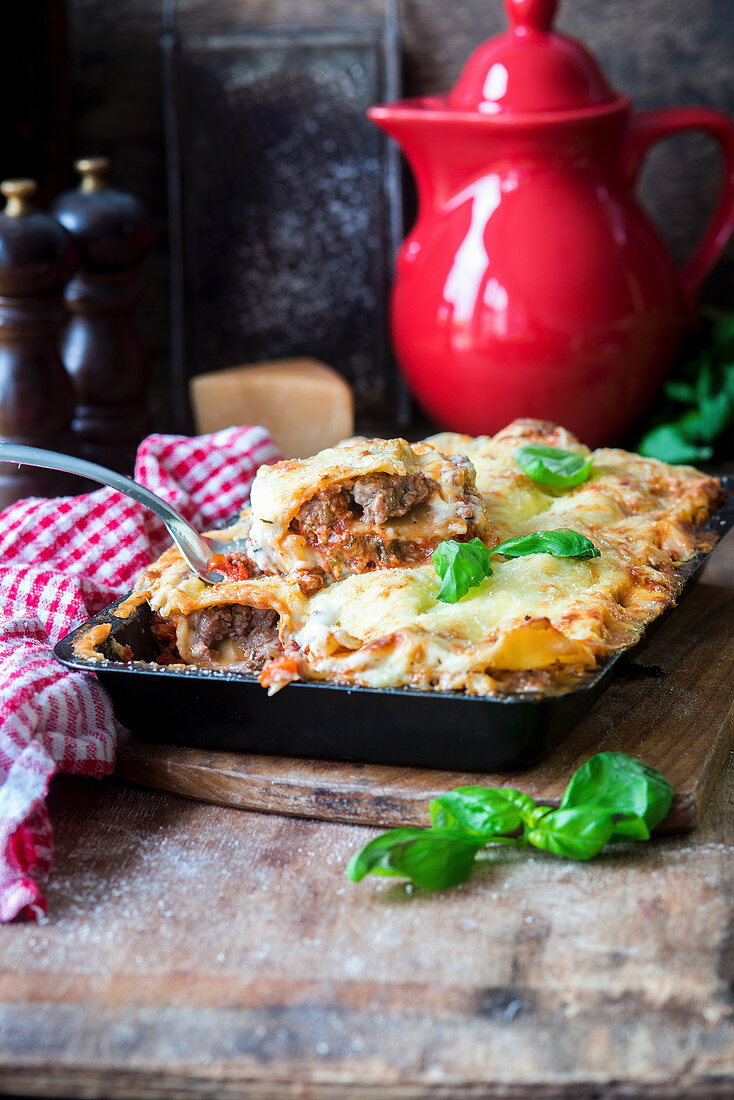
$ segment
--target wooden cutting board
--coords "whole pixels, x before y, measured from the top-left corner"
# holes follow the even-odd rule
[[[728,538],[699,581],[640,652],[626,674],[619,676],[592,710],[546,761],[527,771],[513,774],[473,774],[224,752],[141,743],[131,736],[121,742],[116,774],[140,785],[224,805],[322,819],[386,826],[426,824],[428,801],[443,790],[460,785],[516,786],[544,802],[557,804],[572,772],[591,754],[604,750],[625,750],[661,770],[675,788],[674,803],[661,831],[682,831],[694,828],[711,787],[734,743],[734,540]]]

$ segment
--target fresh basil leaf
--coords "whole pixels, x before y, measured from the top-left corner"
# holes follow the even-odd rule
[[[346,871],[347,876],[356,883],[369,874],[410,878],[417,886],[430,890],[439,890],[453,886],[467,878],[471,871],[476,853],[484,845],[482,840],[459,831],[440,829],[399,828],[382,834],[366,845],[350,859]]]
[[[650,831],[643,818],[635,814],[614,814],[615,824],[614,832],[611,840],[620,839],[645,841],[650,839]]]
[[[683,438],[690,444],[695,445],[702,441],[701,434],[705,429],[700,408],[696,405],[683,413],[676,419],[672,425]]]
[[[492,553],[511,558],[543,553],[549,554],[555,557],[571,557],[581,559],[600,557],[600,552],[584,534],[568,529],[556,529],[548,531],[540,531],[506,540],[494,548]]]
[[[465,543],[449,540],[440,543],[433,554],[434,569],[443,582],[437,596],[437,600],[449,603],[454,603],[461,599],[472,587],[476,587],[486,578],[492,575],[490,560],[490,552],[480,539],[476,537]]]
[[[713,442],[729,424],[734,417],[734,404],[726,392],[722,391],[712,396],[702,398],[698,406],[687,411],[678,418],[673,425],[688,442],[695,445]]]
[[[727,428],[734,416],[734,407],[729,396],[724,390],[701,402],[697,437],[698,441],[705,443],[712,443]]]
[[[614,814],[600,810],[596,805],[554,810],[543,816],[525,835],[526,841],[534,846],[557,855],[576,860],[587,860],[593,858],[613,836],[616,824]]]
[[[523,445],[515,451],[514,458],[527,476],[538,483],[556,488],[567,488],[582,484],[590,477],[594,458],[585,453],[572,452],[550,446],[532,445]]]
[[[667,381],[664,387],[665,400],[652,416],[651,425],[638,446],[639,453],[674,463],[705,461],[713,456],[713,444],[721,438],[734,421],[734,314],[711,310],[702,310],[705,322],[697,335],[685,340],[682,357],[676,368],[675,376]]]
[[[713,373],[710,356],[704,355],[701,359],[695,382],[696,401],[700,407],[712,397],[714,392]]]
[[[731,362],[724,365],[722,369],[722,385],[724,390],[729,397],[730,401],[734,403],[734,362]]]
[[[701,310],[702,315],[711,323],[711,339],[715,346],[726,349],[730,346],[734,346],[734,314],[723,312],[712,307],[706,307]]]
[[[655,829],[669,811],[673,795],[672,788],[659,771],[624,753],[616,752],[603,752],[591,757],[574,774],[563,796],[560,806],[562,810],[580,805],[589,806],[615,814],[636,816],[642,819],[649,830]],[[621,820],[613,833],[617,836],[631,836]]]
[[[500,790],[505,798],[518,808],[522,816],[526,818],[537,810],[538,806],[532,797],[525,793],[512,788],[501,788]]]
[[[638,446],[638,453],[645,457],[656,458],[669,463],[686,463],[709,460],[713,454],[713,448],[709,446],[699,446],[691,443],[685,438],[680,429],[673,424],[664,424],[652,429],[643,436]]]
[[[459,830],[474,835],[488,838],[496,834],[514,833],[523,823],[523,813],[528,813],[536,807],[531,797],[515,790],[466,786],[452,790],[434,799],[430,804],[431,821],[433,826]]]
[[[696,401],[696,393],[695,386],[681,380],[670,380],[665,384],[664,393],[670,400],[684,404],[689,404]]]
[[[525,823],[528,829],[534,828],[538,821],[552,811],[551,808],[546,805],[538,805],[531,811],[523,815]]]

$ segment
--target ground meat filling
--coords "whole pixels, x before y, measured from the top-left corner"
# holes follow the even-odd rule
[[[279,617],[276,611],[269,609],[259,609],[242,605],[219,605],[197,612],[192,618],[192,625],[200,640],[210,649],[226,639],[235,639],[244,652],[244,659],[255,669],[259,669],[268,661],[281,655],[282,649],[279,639],[277,627]]]
[[[420,473],[402,476],[380,473],[358,479],[349,487],[332,486],[302,505],[291,526],[294,531],[304,534],[313,544],[325,544],[336,529],[344,530],[358,519],[380,526],[389,519],[404,516],[414,506],[425,502],[436,489],[436,482]]]
[[[302,505],[291,524],[290,531],[304,536],[311,545],[319,547],[329,572],[334,568],[337,576],[346,565],[350,571],[359,573],[376,568],[419,563],[428,559],[435,546],[435,539],[386,541],[379,532],[353,530],[356,525],[385,526],[389,519],[404,517],[415,507],[425,503],[438,489],[436,482],[421,472],[406,475],[372,474],[339,485],[327,486],[316,496]],[[308,594],[324,584],[322,570],[312,571],[302,577],[309,582],[309,587],[300,586]],[[466,479],[471,468],[465,459],[466,466],[456,463],[455,478],[457,484],[467,490]],[[470,527],[473,503],[457,504],[458,514],[465,508]]]
[[[319,544],[327,541],[335,528],[343,527],[352,522],[359,514],[350,494],[346,490],[331,486],[327,488],[323,495],[315,497],[303,504],[291,524],[291,530],[304,535],[313,544]]]
[[[406,514],[414,505],[424,503],[436,488],[435,483],[420,472],[405,476],[401,476],[379,473],[356,480],[351,491],[354,501],[362,509],[363,519],[380,526],[389,518],[401,517]]]
[[[177,648],[177,638],[175,625],[155,612],[151,612],[151,631],[156,642],[158,653],[155,659],[156,663],[164,665],[175,663],[181,660]]]

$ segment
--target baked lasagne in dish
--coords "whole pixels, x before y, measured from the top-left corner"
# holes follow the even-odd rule
[[[272,691],[296,679],[383,688],[399,687],[485,696],[532,692],[557,693],[578,686],[611,655],[636,643],[647,625],[676,600],[681,585],[678,564],[713,546],[716,536],[702,528],[722,497],[720,481],[685,465],[676,467],[613,448],[589,452],[564,428],[523,419],[490,438],[444,433],[412,445],[402,440],[352,440],[309,459],[284,461],[258,471],[247,512],[216,538],[232,540],[234,550],[212,562],[224,580],[208,585],[193,574],[174,547],[168,550],[142,574],[118,614],[125,616],[141,604],[150,605],[161,646],[160,661],[254,674]],[[77,654],[102,659],[99,634],[78,641]]]

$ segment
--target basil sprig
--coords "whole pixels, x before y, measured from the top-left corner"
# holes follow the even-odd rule
[[[471,589],[493,574],[490,557],[499,554],[511,558],[544,553],[557,557],[572,557],[582,560],[600,556],[600,552],[588,538],[579,532],[567,529],[557,529],[549,531],[540,531],[506,540],[490,550],[476,537],[466,543],[449,540],[440,543],[433,554],[434,568],[443,582],[436,598],[441,602],[456,603]]]
[[[511,788],[459,787],[440,796],[430,803],[431,826],[427,829],[405,828],[390,830],[367,844],[350,859],[345,873],[355,883],[370,874],[408,878],[416,885],[429,890],[443,890],[468,878],[478,852],[489,845],[532,846],[561,857],[584,861],[595,857],[608,842],[618,840],[646,840],[670,810],[673,791],[660,772],[623,752],[603,752],[592,757],[574,773],[557,810],[537,805],[529,795]]]
[[[734,314],[708,309],[702,311],[703,323],[695,333],[686,338],[679,361],[663,390],[663,396],[651,413],[647,428],[637,447],[640,454],[670,463],[688,463],[712,459],[717,444],[725,447],[730,441],[731,427],[734,422]]]
[[[527,444],[516,449],[514,458],[525,474],[537,483],[555,488],[568,488],[582,484],[590,477],[594,457],[587,454],[568,451],[557,447]]]

